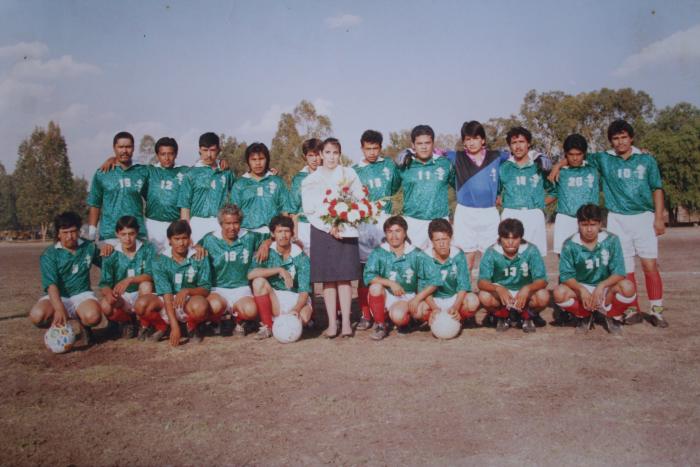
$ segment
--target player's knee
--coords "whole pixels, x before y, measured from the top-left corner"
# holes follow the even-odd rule
[[[252,282],[252,287],[254,295],[263,295],[269,292],[269,282],[264,278],[258,277],[260,278],[255,278]]]
[[[628,297],[632,297],[635,293],[635,288],[634,284],[630,281],[626,279],[624,279],[618,283],[618,287],[619,291],[623,296]]]
[[[492,308],[499,305],[499,303],[493,295],[489,293],[484,291],[479,291],[478,298],[481,305],[487,308]]]
[[[90,326],[94,326],[98,325],[101,321],[101,315],[100,311],[98,307],[91,307],[81,311],[80,315],[79,313],[80,320],[83,325]]]
[[[216,294],[210,294],[207,298],[207,300],[211,309],[212,314],[217,315],[224,312],[227,307],[225,300]]]
[[[134,312],[139,316],[143,316],[146,312],[149,300],[149,296],[140,296],[142,297],[138,297],[134,304]]]
[[[395,325],[399,326],[403,326],[409,323],[410,317],[407,306],[402,304],[396,304],[389,309],[389,314],[390,318]]]
[[[196,297],[191,297],[187,304],[186,309],[187,313],[191,316],[196,319],[204,319],[210,310],[209,303],[204,297],[198,296],[194,296]]]
[[[481,304],[479,298],[476,294],[472,293],[468,293],[464,300],[463,307],[469,312],[476,312],[480,308]]]
[[[539,310],[544,309],[549,304],[550,296],[549,291],[545,289],[541,289],[534,294],[530,299],[530,307],[534,309]]]
[[[561,284],[554,288],[553,294],[554,302],[561,303],[569,299],[572,293],[571,289],[570,289],[565,285]]]
[[[310,320],[312,315],[312,310],[311,306],[307,305],[301,309],[301,310],[299,314],[303,324],[307,324]]]
[[[241,299],[235,304],[235,308],[237,312],[239,318],[245,320],[254,320],[257,316],[257,308],[255,302],[250,297],[246,297]]]
[[[378,284],[372,284],[369,288],[369,294],[375,297],[378,297],[383,296],[384,292],[385,294],[384,287]]]
[[[49,315],[43,306],[36,304],[30,311],[28,316],[31,323],[38,327],[46,327],[50,324]]]
[[[153,283],[149,281],[145,281],[147,282],[142,282],[139,284],[138,291],[139,295],[142,295],[149,294],[153,293]]]
[[[106,301],[108,300],[102,299],[99,303],[100,311],[107,317],[111,316],[113,312],[113,309],[111,304]]]

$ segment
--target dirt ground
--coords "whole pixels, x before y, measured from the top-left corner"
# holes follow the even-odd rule
[[[41,293],[37,259],[44,245],[0,244],[0,347],[3,353],[0,374],[0,463],[8,465],[299,465],[304,464],[437,465],[700,465],[700,336],[692,323],[700,321],[700,228],[671,229],[660,242],[669,329],[659,330],[646,323],[624,328],[624,336],[615,339],[598,326],[585,336],[575,335],[573,329],[548,326],[529,336],[516,329],[497,335],[494,329],[465,330],[455,341],[437,341],[427,331],[374,343],[365,332],[352,339],[330,340],[309,336],[291,346],[246,338],[206,338],[203,344],[172,349],[164,342],[109,341],[64,355],[51,355],[43,346],[43,331],[32,327],[26,318],[9,318],[26,312]],[[547,259],[551,280],[555,277],[556,259]]]

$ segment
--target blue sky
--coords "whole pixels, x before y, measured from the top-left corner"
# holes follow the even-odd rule
[[[188,165],[195,161],[197,137],[206,130],[229,134],[249,142],[259,140],[269,144],[281,112],[291,110],[301,99],[308,99],[329,116],[348,156],[359,157],[358,137],[365,128],[375,128],[386,134],[422,123],[431,124],[438,133],[457,133],[463,121],[516,114],[527,90],[578,92],[607,88],[630,87],[648,92],[659,108],[685,100],[700,107],[700,0],[650,1],[643,0],[581,1],[327,1],[239,1],[235,2],[147,1],[0,1],[0,128],[0,161],[11,171],[14,167],[19,143],[38,125],[45,126],[51,118],[59,123],[66,137],[74,173],[89,177],[111,149],[111,137],[124,128],[135,135],[174,136],[181,145],[180,162]]]

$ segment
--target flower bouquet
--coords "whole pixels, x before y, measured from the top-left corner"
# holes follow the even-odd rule
[[[360,224],[365,223],[377,223],[376,217],[383,209],[385,202],[381,200],[372,202],[368,197],[369,193],[366,187],[363,187],[364,196],[359,199],[353,194],[348,183],[340,181],[338,190],[334,193],[332,189],[327,189],[323,201],[325,212],[320,218],[328,225],[341,228],[346,225],[356,227]]]

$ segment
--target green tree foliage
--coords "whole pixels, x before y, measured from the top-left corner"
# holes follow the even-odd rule
[[[142,164],[148,164],[157,162],[156,158],[155,149],[155,145],[156,141],[154,137],[150,135],[146,134],[141,137],[138,152],[139,156],[136,162]]]
[[[639,144],[649,150],[656,156],[664,182],[665,202],[671,224],[677,224],[680,206],[692,211],[700,210],[700,109],[688,103],[680,103],[672,107],[668,107],[660,111],[654,123]]]
[[[37,127],[30,136],[21,143],[18,150],[19,159],[13,176],[16,195],[17,220],[21,226],[31,228],[40,228],[44,240],[49,227],[57,213],[68,210],[76,210],[82,214],[85,210],[75,205],[76,189],[68,157],[66,143],[58,125],[50,121],[47,130]],[[81,201],[84,207],[85,189]]]
[[[6,173],[4,165],[0,163],[0,230],[13,229],[18,228],[16,215],[15,196],[12,176]]]
[[[228,162],[230,170],[232,170],[236,176],[240,176],[249,170],[245,160],[245,152],[247,145],[245,141],[239,141],[234,137],[220,134],[221,150],[220,158],[225,160]]]

